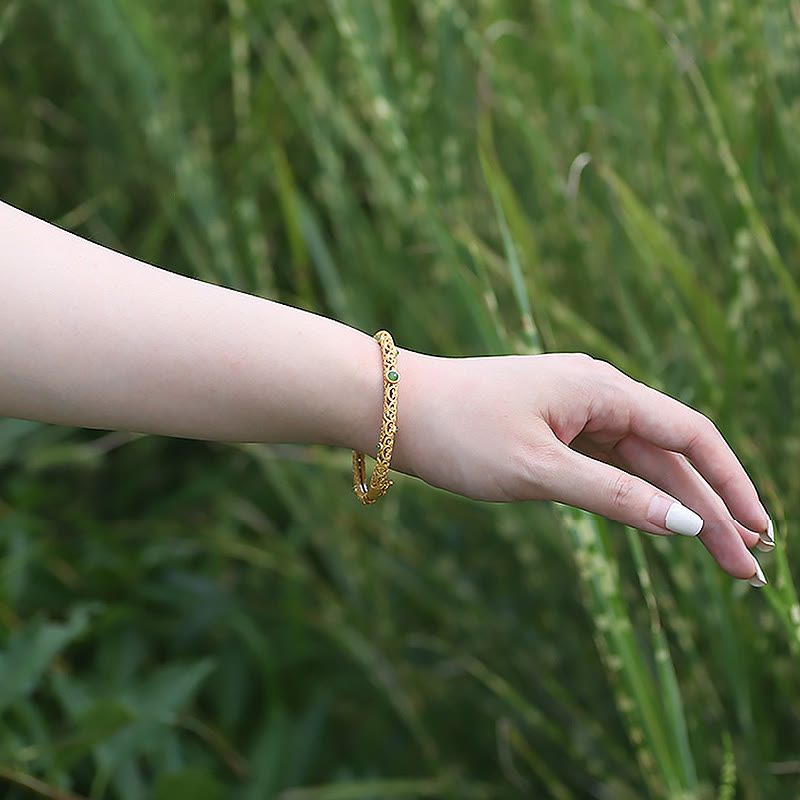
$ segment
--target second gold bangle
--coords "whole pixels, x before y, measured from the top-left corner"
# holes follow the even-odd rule
[[[386,477],[389,471],[394,444],[394,438],[397,431],[397,405],[399,374],[397,367],[397,350],[390,334],[384,329],[374,335],[380,346],[382,355],[384,392],[382,423],[379,440],[376,447],[376,463],[368,486],[366,482],[365,467],[365,455],[358,451],[353,451],[354,490],[359,500],[366,505],[373,504],[384,495],[393,482]]]

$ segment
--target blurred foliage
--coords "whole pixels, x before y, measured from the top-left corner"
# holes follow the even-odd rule
[[[569,349],[589,352],[711,414],[748,468],[777,523],[780,547],[761,558],[772,583],[758,593],[722,574],[696,541],[645,538],[600,520],[543,505],[503,507],[470,503],[402,478],[379,506],[363,510],[351,496],[348,454],[314,448],[222,445],[0,421],[0,776],[4,796],[130,800],[466,798],[787,798],[800,792],[800,615],[786,535],[798,521],[800,314],[800,3],[783,1],[627,0],[330,0],[324,3],[259,0],[0,0],[0,183],[3,200],[103,244],[166,268],[318,311],[368,331],[387,326],[404,347],[451,355]]]

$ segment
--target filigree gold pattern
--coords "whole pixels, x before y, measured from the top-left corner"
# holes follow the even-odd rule
[[[383,365],[384,389],[383,417],[379,440],[376,446],[376,463],[368,486],[365,475],[365,455],[358,451],[353,451],[354,490],[359,500],[366,505],[372,504],[384,495],[393,482],[387,478],[390,467],[395,435],[397,431],[397,406],[399,373],[397,369],[397,350],[390,334],[382,329],[373,336],[380,344]]]

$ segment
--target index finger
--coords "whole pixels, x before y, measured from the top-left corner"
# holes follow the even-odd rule
[[[769,517],[760,500],[753,484],[740,462],[716,426],[708,417],[676,400],[643,384],[633,381],[629,396],[630,427],[632,432],[663,449],[683,454],[723,500],[734,518],[748,529],[760,533],[766,533],[770,524]]]

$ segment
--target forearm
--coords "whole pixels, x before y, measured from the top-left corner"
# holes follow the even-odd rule
[[[86,241],[0,203],[0,415],[95,428],[116,429],[214,440],[317,443],[373,449],[380,423],[382,388],[379,347],[369,336],[334,321],[262,299],[170,273]]]

